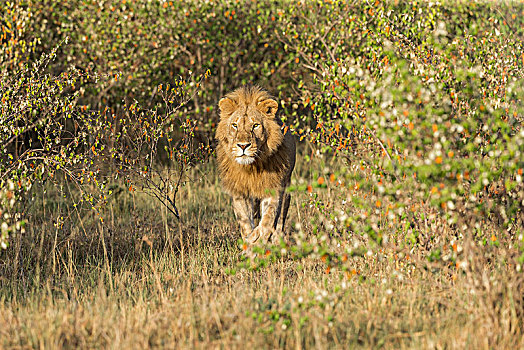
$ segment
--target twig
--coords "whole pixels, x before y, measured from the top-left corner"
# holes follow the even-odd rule
[[[379,144],[384,152],[385,152],[387,156],[394,168],[395,172],[394,177],[398,180],[397,174],[398,170],[396,165],[389,152],[386,148],[382,142],[375,134],[372,130],[368,130],[368,131],[375,139]]]

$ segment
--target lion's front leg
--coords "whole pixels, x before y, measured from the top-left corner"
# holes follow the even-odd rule
[[[252,234],[255,227],[254,218],[255,220],[255,207],[252,200],[248,198],[238,197],[233,197],[233,208],[237,219],[241,229],[241,233],[242,239],[248,242],[253,243],[250,241],[256,241]]]
[[[278,197],[270,197],[264,198],[261,202],[261,219],[259,224],[253,231],[252,235],[255,239],[255,241],[260,240],[265,243],[276,238],[275,233],[276,226],[280,215],[282,205],[282,201],[283,193],[279,193]]]

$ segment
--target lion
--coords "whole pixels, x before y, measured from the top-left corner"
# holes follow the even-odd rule
[[[266,91],[257,86],[243,86],[226,95],[219,102],[220,120],[216,130],[218,170],[224,190],[231,195],[235,214],[240,226],[243,240],[250,244],[274,241],[280,236],[275,233],[283,232],[290,201],[290,194],[284,192],[289,185],[296,158],[296,147],[294,138],[291,134],[282,132],[282,122],[275,116],[279,105]],[[280,230],[276,229],[281,218]]]

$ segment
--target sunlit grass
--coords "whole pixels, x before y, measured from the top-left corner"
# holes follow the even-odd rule
[[[465,273],[445,264],[429,264],[426,257],[430,253],[420,245],[414,246],[408,254],[402,247],[407,236],[401,231],[370,256],[347,258],[348,272],[335,267],[326,271],[326,260],[312,256],[295,259],[282,257],[264,267],[253,270],[239,268],[242,252],[237,242],[239,236],[228,198],[222,191],[210,166],[202,182],[189,182],[182,188],[178,200],[182,219],[180,223],[155,200],[139,192],[123,192],[108,208],[104,225],[85,216],[80,229],[78,220],[57,230],[51,218],[71,212],[71,208],[52,204],[53,196],[46,197],[47,219],[39,216],[40,224],[31,226],[25,236],[12,243],[14,248],[3,252],[1,283],[0,330],[3,347],[86,348],[100,347],[123,348],[164,347],[264,347],[377,347],[404,348],[437,347],[484,348],[494,345],[515,348],[522,345],[517,291],[518,280],[512,277],[511,267],[493,261],[488,274],[488,264],[480,271],[469,270]],[[305,190],[293,192],[294,201],[290,211],[290,227],[302,222],[302,229],[312,243],[316,238],[307,223],[313,209],[303,205],[311,194]],[[307,175],[310,164],[300,161],[295,178],[318,183],[318,177]],[[328,201],[332,196],[327,188],[315,187],[314,191]],[[489,276],[488,285],[480,288],[484,276]],[[299,230],[289,227],[289,235],[297,235]],[[42,207],[35,206],[34,215],[41,214]],[[441,241],[453,239],[442,232]]]
[[[452,1],[248,1],[83,1],[0,2],[2,33],[0,42],[0,348],[353,348],[524,349],[524,233],[523,206],[524,100],[523,9],[522,2]],[[298,141],[298,160],[289,190],[292,197],[285,238],[273,245],[255,247],[246,254],[228,196],[222,191],[212,155],[217,120],[216,103],[224,93],[246,83],[260,84],[277,98],[284,133],[293,133]]]

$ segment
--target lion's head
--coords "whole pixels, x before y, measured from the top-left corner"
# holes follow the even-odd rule
[[[216,137],[222,145],[227,155],[237,163],[241,165],[249,165],[259,160],[263,160],[275,152],[283,140],[283,135],[276,117],[278,106],[277,102],[265,91],[258,87],[242,87],[226,95],[219,101],[220,121],[217,128]]]

